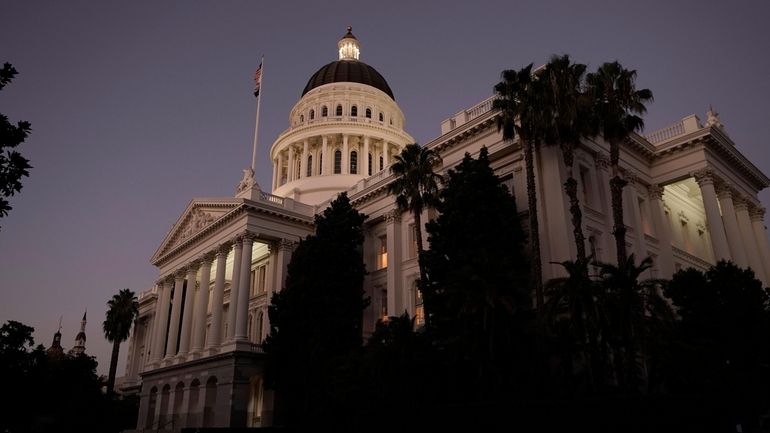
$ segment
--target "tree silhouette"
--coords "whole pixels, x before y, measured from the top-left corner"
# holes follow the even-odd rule
[[[274,294],[269,307],[270,333],[265,340],[264,349],[269,356],[267,384],[276,391],[275,417],[277,423],[289,425],[308,425],[333,414],[330,401],[333,394],[331,373],[336,370],[341,358],[362,345],[362,313],[369,301],[364,298],[363,281],[365,273],[361,248],[363,240],[362,224],[366,217],[352,208],[346,194],[342,193],[316,219],[316,232],[300,242],[293,254],[287,270],[286,286],[283,290]]]
[[[22,187],[21,178],[29,176],[29,169],[32,168],[27,159],[14,149],[24,142],[31,130],[30,122],[20,121],[14,126],[9,120],[7,116],[0,114],[0,218],[5,217],[12,208],[7,198],[20,191]],[[17,70],[9,63],[4,63],[0,73],[0,90],[10,83],[17,74]]]
[[[112,395],[114,387],[120,344],[124,341],[128,339],[134,321],[138,314],[138,303],[134,292],[128,289],[122,289],[107,302],[108,308],[103,326],[104,334],[108,341],[113,344],[107,387],[107,394]]]

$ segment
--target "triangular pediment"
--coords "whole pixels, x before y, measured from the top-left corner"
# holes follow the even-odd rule
[[[179,218],[172,226],[156,252],[153,256],[152,261],[155,261],[180,244],[193,237],[229,213],[242,204],[242,200],[233,198],[218,199],[193,199]]]

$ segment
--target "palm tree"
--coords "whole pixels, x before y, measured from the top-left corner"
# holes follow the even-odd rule
[[[577,194],[578,184],[573,175],[574,151],[583,137],[594,135],[591,126],[591,102],[584,91],[586,65],[573,63],[568,55],[553,56],[546,66],[542,75],[546,82],[547,89],[547,107],[552,113],[549,119],[553,122],[545,138],[545,145],[558,145],[561,150],[568,177],[564,185],[565,191],[569,199],[572,219],[574,240],[577,248],[577,262],[582,263],[586,262],[585,238],[582,227],[582,214]]]
[[[603,384],[605,377],[606,352],[602,337],[607,327],[605,308],[606,297],[602,285],[589,276],[588,260],[577,260],[558,263],[565,269],[567,276],[551,279],[545,287],[548,300],[545,306],[545,315],[548,322],[557,332],[564,331],[568,333],[567,337],[577,349],[583,351],[587,383],[595,393]],[[567,369],[571,376],[572,353],[568,353]]]
[[[645,345],[651,321],[671,319],[673,315],[667,302],[662,296],[659,289],[666,281],[655,279],[640,280],[641,275],[653,266],[651,257],[644,258],[637,266],[633,253],[619,265],[600,263],[600,281],[606,294],[609,329],[613,330],[613,334],[609,339],[614,347],[617,379],[621,388],[630,391],[638,390],[646,369],[646,350]]]
[[[423,253],[421,214],[424,209],[434,207],[438,199],[439,184],[443,182],[443,177],[433,171],[436,166],[442,162],[440,155],[434,150],[419,146],[416,142],[405,146],[400,154],[394,157],[395,162],[390,166],[390,171],[397,177],[388,186],[388,193],[396,195],[397,208],[403,212],[408,211],[413,213],[415,225],[415,233],[419,259]],[[419,265],[421,281],[425,281],[425,272],[421,259]]]
[[[625,69],[618,61],[602,64],[596,72],[588,74],[586,78],[589,93],[594,102],[593,106],[599,131],[610,146],[610,160],[612,168],[612,176],[610,183],[613,223],[613,233],[616,243],[618,265],[622,266],[627,257],[625,238],[626,229],[623,221],[622,191],[627,182],[619,176],[620,145],[626,141],[632,133],[643,129],[644,123],[640,115],[646,112],[645,103],[653,100],[653,93],[648,89],[637,90],[635,85],[636,71]]]
[[[532,283],[535,289],[537,310],[540,318],[544,302],[542,279],[542,269],[537,211],[537,199],[534,170],[534,153],[543,140],[548,112],[542,109],[544,96],[542,81],[533,76],[531,64],[519,70],[504,70],[501,74],[502,81],[495,85],[494,90],[497,97],[493,102],[493,108],[500,111],[497,121],[498,131],[502,131],[503,139],[512,142],[517,135],[525,155],[529,226],[529,235],[532,258]]]
[[[113,344],[107,388],[107,394],[112,395],[114,387],[120,344],[128,338],[134,321],[138,314],[138,303],[134,292],[128,289],[122,289],[107,302],[108,308],[105,321],[103,323],[103,330],[106,338]]]

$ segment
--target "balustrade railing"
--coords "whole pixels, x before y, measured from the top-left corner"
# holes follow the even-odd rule
[[[664,128],[655,131],[645,136],[648,141],[653,144],[659,143],[684,134],[685,130],[684,121],[679,121],[679,122]]]

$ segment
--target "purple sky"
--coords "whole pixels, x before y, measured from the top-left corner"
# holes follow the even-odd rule
[[[489,96],[501,70],[544,63],[551,54],[568,53],[594,70],[603,61],[617,60],[639,72],[638,86],[651,88],[656,96],[645,119],[650,132],[694,113],[705,119],[705,112],[712,103],[741,151],[766,173],[770,173],[766,140],[770,135],[770,80],[766,79],[770,64],[770,3],[755,1],[529,1],[420,2],[412,0],[371,2],[87,2],[66,1],[5,2],[0,8],[0,62],[12,62],[21,74],[0,95],[0,110],[12,120],[30,120],[34,131],[21,150],[34,166],[21,194],[12,198],[13,212],[0,221],[0,321],[17,320],[36,327],[35,340],[48,346],[62,316],[64,347],[71,348],[84,308],[89,310],[87,351],[98,358],[102,374],[107,371],[110,351],[101,331],[106,301],[122,287],[143,292],[159,276],[148,260],[192,197],[230,196],[250,160],[255,108],[252,77],[260,55],[266,55],[257,175],[260,185],[270,186],[271,169],[267,161],[267,149],[288,124],[288,115],[309,78],[321,66],[336,59],[336,43],[350,24],[362,45],[361,60],[375,67],[388,81],[406,117],[406,129],[422,144],[438,135],[441,120]],[[122,345],[119,375],[124,370],[127,345]],[[765,206],[770,205],[770,193],[761,193]]]

